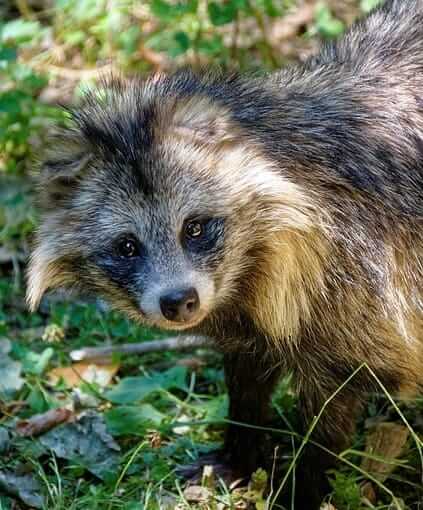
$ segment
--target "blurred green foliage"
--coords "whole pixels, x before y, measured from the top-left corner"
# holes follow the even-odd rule
[[[361,10],[365,13],[367,13],[369,12],[380,4],[383,0],[361,0],[360,3]]]
[[[133,0],[39,0],[35,2],[19,1],[8,9],[6,22],[6,14],[0,8],[0,172],[19,173],[31,165],[32,157],[42,145],[45,132],[48,125],[64,120],[62,111],[38,99],[43,90],[50,87],[49,78],[55,83],[70,81],[77,92],[92,84],[96,68],[109,65],[114,69],[128,73],[168,70],[182,64],[201,66],[209,64],[238,69],[272,69],[284,64],[284,57],[268,36],[268,28],[273,21],[280,22],[291,7],[295,6],[295,0],[147,0],[140,2]],[[304,37],[315,36],[325,38],[335,37],[343,31],[344,25],[333,13],[324,1],[316,5],[315,20],[307,28]],[[376,1],[362,2],[365,10]],[[92,70],[92,74],[78,73],[79,69]],[[72,100],[65,94],[64,103]]]
[[[36,100],[38,93],[47,85],[47,77],[37,73],[30,66],[19,61],[18,56],[18,50],[28,45],[36,43],[42,37],[43,29],[39,23],[18,19],[0,25],[0,171],[17,172],[22,168],[24,161],[31,157],[31,140],[35,146],[40,144],[43,127],[48,119],[57,120],[63,115],[60,110],[48,106]]]

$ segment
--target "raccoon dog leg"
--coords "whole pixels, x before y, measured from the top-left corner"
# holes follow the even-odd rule
[[[319,419],[310,437],[311,444],[307,445],[304,454],[300,458],[296,472],[295,510],[317,510],[323,499],[331,490],[326,471],[336,464],[336,455],[340,453],[351,444],[351,440],[355,430],[355,421],[362,407],[361,401],[353,394],[343,391],[333,398],[327,405]],[[331,393],[326,393],[327,397],[316,392],[307,391],[300,393],[300,409],[304,435],[308,431],[314,420],[319,414],[323,407],[330,397]]]
[[[268,447],[264,431],[249,426],[259,427],[266,425],[269,419],[270,397],[280,376],[280,371],[269,367],[269,363],[253,354],[239,354],[231,353],[224,356],[225,378],[229,395],[229,419],[234,422],[242,423],[246,425],[229,424],[226,434],[224,448],[231,466],[238,472],[244,475],[251,475],[258,467],[268,468],[271,464],[272,452],[266,451]]]
[[[232,353],[224,355],[225,380],[228,388],[229,398],[229,420],[240,424],[232,423],[228,425],[225,436],[224,449],[213,454],[203,456],[195,463],[179,468],[179,474],[191,481],[198,481],[201,477],[202,468],[206,465],[213,465],[215,473],[228,483],[241,478],[247,479],[258,467],[270,468],[272,464],[272,452],[268,451],[265,431],[250,427],[258,427],[266,425],[269,415],[270,397],[280,374],[278,370],[272,370],[268,363],[261,361],[257,354],[249,354]]]

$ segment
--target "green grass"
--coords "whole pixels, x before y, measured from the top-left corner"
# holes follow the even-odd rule
[[[227,405],[220,356],[207,353],[204,366],[194,371],[175,364],[183,355],[173,353],[120,357],[119,379],[105,389],[93,384],[82,384],[78,392],[79,411],[84,411],[84,402],[90,402],[91,410],[103,416],[108,430],[120,447],[114,471],[98,477],[91,472],[88,459],[62,459],[47,449],[42,438],[15,438],[0,460],[0,469],[26,474],[37,480],[39,489],[45,499],[45,508],[55,510],[92,508],[125,509],[196,508],[215,508],[219,501],[227,508],[242,508],[241,503],[252,497],[256,508],[278,508],[273,501],[278,492],[293,482],[288,475],[301,463],[301,452],[306,443],[313,440],[312,432],[321,415],[316,418],[305,438],[301,438],[295,430],[296,414],[295,399],[290,392],[288,382],[282,383],[274,402],[275,413],[283,411],[286,422],[278,418],[275,428],[267,430],[280,440],[285,466],[285,478],[274,482],[273,492],[267,499],[260,494],[232,492],[218,482],[208,503],[189,506],[184,500],[183,483],[175,474],[175,468],[220,445],[223,437]],[[83,346],[135,341],[159,337],[160,333],[146,330],[129,322],[117,313],[101,311],[95,303],[89,304],[54,301],[43,309],[43,313],[30,315],[25,309],[21,285],[17,285],[14,276],[3,270],[5,274],[0,280],[0,341],[12,340],[10,358],[20,363],[23,384],[16,393],[0,396],[0,424],[13,434],[16,418],[26,418],[52,408],[75,405],[75,392],[62,382],[52,386],[45,377],[51,368],[70,364],[69,351]],[[339,457],[339,468],[332,473],[333,497],[337,508],[354,510],[364,508],[359,487],[362,480],[373,480],[378,493],[378,508],[403,508],[402,501],[411,508],[422,496],[418,470],[421,465],[422,401],[406,403],[395,401],[381,386],[381,394],[370,402],[367,413],[367,421],[397,421],[406,424],[411,432],[407,448],[392,476],[382,483],[360,468],[366,429],[362,421],[353,446]],[[63,340],[49,343],[42,339],[45,330],[53,325],[65,334]],[[0,495],[0,509],[12,509],[10,497]],[[368,370],[365,365],[358,370]]]

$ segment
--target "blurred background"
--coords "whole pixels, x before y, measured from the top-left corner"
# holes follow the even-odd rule
[[[119,508],[129,510],[164,508],[263,509],[266,477],[259,473],[253,492],[235,494],[207,482],[194,495],[183,492],[172,468],[220,444],[227,404],[219,355],[200,349],[188,356],[172,352],[147,354],[142,357],[120,354],[99,362],[71,364],[70,351],[84,347],[136,342],[164,337],[162,332],[147,330],[131,323],[116,313],[105,312],[101,305],[82,298],[68,300],[58,293],[44,300],[38,313],[29,314],[24,301],[24,275],[32,234],[37,223],[32,174],[34,163],[48,141],[48,131],[67,120],[62,106],[74,105],[102,76],[117,72],[128,76],[170,71],[187,64],[195,67],[212,65],[239,71],[268,72],[305,59],[316,51],[321,42],[338,37],[359,16],[371,10],[379,0],[0,0],[0,510],[25,508],[72,509]],[[363,476],[354,469],[343,468],[333,473],[333,502],[338,509],[388,508],[394,492],[405,505],[422,497],[416,468],[420,454],[412,446],[405,461],[408,471],[379,478],[383,490],[372,484],[363,491]],[[287,429],[295,430],[295,401],[286,380],[273,405]],[[29,434],[15,432],[35,415],[58,410],[63,414]],[[373,401],[369,407],[367,421],[387,421],[396,411],[385,402]],[[91,411],[77,431],[64,424],[53,439],[46,430],[79,414],[80,409]],[[412,403],[404,410],[411,424],[421,428],[421,402]],[[394,432],[399,457],[408,435],[400,425]],[[282,462],[289,463],[294,451],[289,438]],[[357,448],[363,448],[366,441],[364,433],[357,438]],[[70,442],[75,446],[71,452],[64,445]],[[198,423],[194,428],[183,423]]]

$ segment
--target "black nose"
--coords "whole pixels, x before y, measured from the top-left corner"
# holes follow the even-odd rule
[[[188,288],[190,289],[174,290],[160,297],[160,308],[165,318],[171,321],[178,322],[186,322],[192,319],[195,315],[199,307],[199,297],[197,291],[193,288]]]

